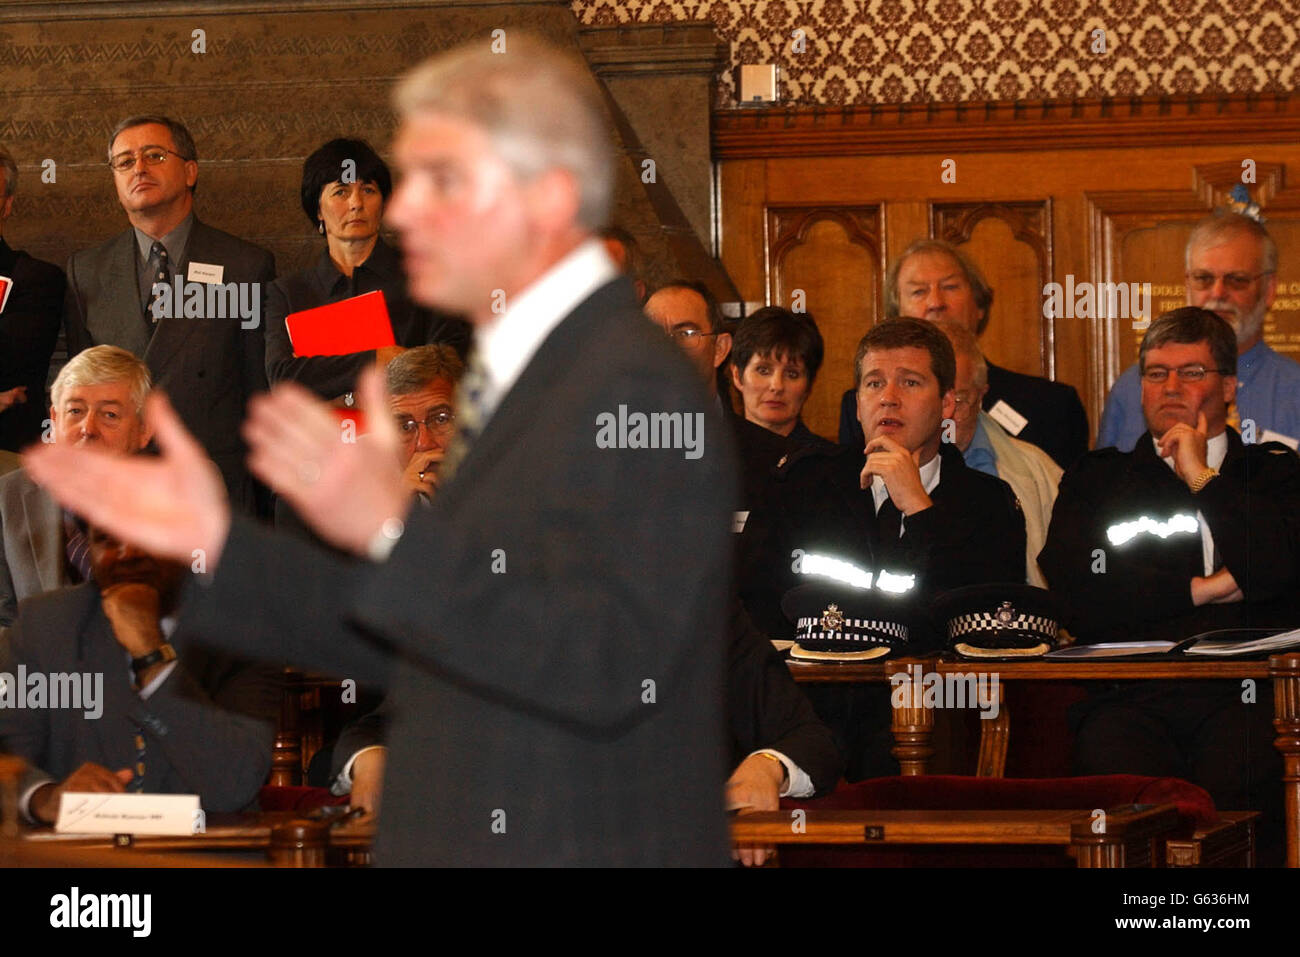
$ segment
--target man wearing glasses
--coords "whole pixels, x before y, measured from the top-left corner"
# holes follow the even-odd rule
[[[1235,402],[1228,419],[1247,441],[1280,441],[1295,449],[1300,439],[1300,365],[1272,350],[1262,339],[1263,322],[1276,294],[1277,251],[1275,242],[1260,223],[1240,213],[1219,211],[1196,224],[1186,244],[1187,303],[1215,312],[1232,326],[1236,336],[1238,356]],[[1145,431],[1138,366],[1134,365],[1119,376],[1108,395],[1098,432],[1096,448],[1111,446],[1129,452]]]
[[[186,126],[165,116],[133,116],[119,123],[110,138],[108,164],[130,228],[98,247],[74,253],[68,264],[69,292],[65,300],[64,320],[69,356],[101,343],[119,346],[146,360],[156,385],[167,392],[184,422],[220,468],[233,503],[243,510],[251,509],[253,483],[246,470],[239,428],[249,396],[266,388],[260,308],[262,285],[275,277],[272,253],[200,222],[193,212],[198,173],[197,152]],[[155,297],[158,282],[174,289],[181,282],[185,297]],[[230,305],[254,306],[246,317]]]
[[[1039,565],[1064,606],[1063,623],[1081,643],[1187,638],[1210,630],[1256,627],[1284,630],[1300,625],[1296,591],[1300,581],[1300,457],[1278,441],[1245,445],[1226,419],[1236,387],[1236,334],[1215,312],[1186,306],[1159,317],[1148,329],[1140,348],[1142,407],[1148,431],[1130,453],[1107,447],[1088,453],[1064,474]],[[1074,770],[1078,774],[1131,773],[1184,777],[1207,788],[1220,809],[1276,811],[1276,753],[1272,750],[1271,695],[1265,684],[1246,695],[1239,681],[1134,682],[1101,691],[1071,714],[1076,736]],[[1271,816],[1264,829],[1279,824]]]

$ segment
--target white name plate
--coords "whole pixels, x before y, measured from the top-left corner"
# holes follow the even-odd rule
[[[68,792],[61,796],[60,810],[55,825],[55,832],[86,834],[119,834],[176,836],[196,833],[204,828],[198,795],[141,794]]]

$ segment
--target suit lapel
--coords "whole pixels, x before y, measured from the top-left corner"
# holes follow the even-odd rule
[[[538,348],[519,377],[494,411],[482,433],[469,448],[448,489],[437,496],[434,503],[444,507],[458,500],[462,488],[471,489],[476,482],[461,480],[466,473],[473,476],[491,468],[491,463],[499,456],[517,445],[518,436],[531,428],[536,418],[529,411],[535,409],[553,383],[556,369],[569,365],[588,337],[598,334],[611,334],[608,324],[615,313],[637,308],[630,286],[625,281],[613,280],[595,291],[556,326]]]
[[[181,314],[183,300],[173,303],[173,317],[159,319],[144,356],[151,369],[164,369],[193,333],[201,320],[186,318]],[[188,272],[188,265],[191,260],[210,261],[208,229],[195,216],[185,250],[176,265],[174,276],[184,281]]]
[[[134,731],[126,716],[132,710],[134,693],[128,683],[126,654],[113,635],[110,624],[100,611],[99,591],[89,584],[86,589],[92,600],[78,630],[81,646],[79,650],[79,671],[103,675],[103,712],[100,718],[89,722],[99,743],[105,766],[111,771],[133,767],[135,762]]]
[[[62,513],[56,502],[37,485],[30,482],[23,492],[23,505],[27,521],[29,542],[32,552],[32,562],[37,572],[43,590],[54,590],[66,583],[63,571],[65,557],[62,524]]]
[[[103,272],[97,279],[103,291],[87,319],[87,327],[94,343],[114,343],[138,356],[143,356],[148,345],[148,334],[140,304],[140,295],[137,274],[137,257],[134,230],[130,228],[114,239],[106,253]]]

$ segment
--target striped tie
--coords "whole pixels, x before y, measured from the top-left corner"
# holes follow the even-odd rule
[[[65,552],[70,570],[78,574],[77,582],[90,580],[92,575],[89,546],[87,536],[81,531],[73,514],[64,510]]]
[[[477,440],[486,422],[488,413],[486,394],[488,382],[486,371],[476,350],[470,355],[467,367],[458,387],[456,399],[456,433],[439,467],[439,481],[444,484],[453,477],[473,442]]]

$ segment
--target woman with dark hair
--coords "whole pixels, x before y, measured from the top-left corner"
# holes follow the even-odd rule
[[[823,341],[815,322],[808,313],[797,313],[770,305],[742,319],[734,335],[730,357],[732,381],[742,400],[744,419],[790,440],[795,445],[825,442],[804,426],[800,416],[824,356]]]
[[[265,359],[268,383],[294,379],[327,400],[350,394],[359,373],[370,362],[386,363],[406,348],[433,343],[448,343],[464,357],[469,341],[469,323],[413,305],[406,293],[406,280],[398,253],[379,236],[384,207],[392,191],[391,174],[386,164],[364,140],[338,138],[325,143],[304,161],[300,204],[309,219],[327,242],[313,266],[273,281],[266,293]],[[294,354],[285,323],[286,315],[376,291],[383,291],[397,345],[340,356],[299,357]]]

